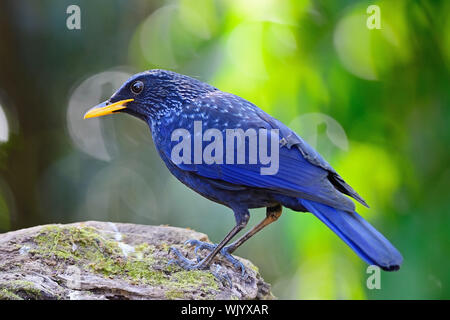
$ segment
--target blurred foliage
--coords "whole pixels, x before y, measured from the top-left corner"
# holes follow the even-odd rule
[[[449,252],[450,248],[449,154],[450,130],[450,34],[450,1],[411,1],[205,0],[147,1],[143,0],[23,1],[0,2],[0,109],[8,122],[0,121],[0,229],[4,231],[45,223],[99,220],[172,225],[192,228],[208,234],[212,241],[219,241],[233,224],[233,218],[228,209],[204,199],[178,182],[164,167],[152,145],[150,134],[145,124],[126,116],[107,117],[100,121],[82,122],[81,116],[89,107],[112,94],[125,75],[152,68],[166,68],[195,77],[248,99],[293,128],[315,146],[337,170],[371,205],[370,210],[357,205],[357,210],[386,235],[404,255],[404,267],[397,273],[382,273],[381,290],[367,290],[366,265],[329,230],[311,215],[286,211],[279,221],[240,248],[238,254],[249,258],[258,266],[278,297],[290,299],[357,299],[450,298]],[[66,7],[77,3],[81,9],[81,30],[67,30],[66,25]],[[366,8],[374,3],[381,8],[381,29],[368,30]],[[252,210],[253,223],[263,217],[264,209]]]

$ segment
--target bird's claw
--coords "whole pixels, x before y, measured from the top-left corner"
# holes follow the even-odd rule
[[[228,247],[224,247],[221,251],[221,255],[231,263],[232,263],[235,268],[241,270],[241,277],[245,279],[247,279],[248,275],[246,272],[245,266],[244,266],[242,262],[237,259],[233,256],[227,251]]]
[[[174,247],[170,247],[169,253],[173,252],[177,257],[168,261],[167,266],[175,264],[188,271],[205,269],[204,264],[203,266],[200,260],[196,263],[186,258],[182,254],[178,249]],[[226,272],[219,272],[223,268],[219,265],[216,265],[216,269],[210,271],[216,278],[220,282],[229,284],[232,288],[232,282],[229,276]]]
[[[197,258],[197,261],[201,261],[201,259],[198,253],[199,250],[205,250],[212,251],[218,246],[215,244],[213,244],[197,240],[198,239],[191,239],[186,241],[184,244],[187,245],[195,246],[194,252]],[[249,276],[246,273],[245,266],[242,264],[243,263],[231,255],[228,251],[229,247],[227,246],[220,251],[220,254],[236,268],[241,270],[241,277],[245,279]]]
[[[186,245],[195,246],[194,251],[195,254],[198,260],[200,258],[199,255],[198,251],[201,250],[205,249],[211,251],[213,251],[216,247],[216,245],[194,239],[189,239],[183,244]]]
[[[180,251],[176,248],[174,247],[170,247],[169,252],[169,253],[173,252],[176,256],[176,258],[170,260],[167,264],[167,266],[174,264],[175,264],[186,270],[198,270],[203,269],[205,268],[201,261],[197,261],[197,263],[194,262],[183,256]]]

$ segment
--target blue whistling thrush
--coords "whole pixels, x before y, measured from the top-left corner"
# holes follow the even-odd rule
[[[193,262],[186,258],[175,248],[170,249],[176,256],[175,262],[187,270],[208,268],[215,256],[219,253],[245,272],[243,265],[231,255],[238,247],[256,233],[280,217],[283,206],[299,212],[311,212],[333,231],[368,264],[376,265],[387,271],[398,270],[404,258],[388,240],[357,213],[352,198],[366,206],[366,202],[322,157],[297,134],[279,121],[244,99],[187,76],[164,70],[151,70],[133,76],[108,100],[88,111],[84,118],[95,117],[118,112],[128,113],[145,121],[150,128],[157,151],[172,174],[187,186],[209,199],[229,207],[234,213],[236,224],[221,242],[215,245],[195,240],[187,241],[197,249],[204,249],[212,251],[204,258]],[[250,163],[247,151],[244,162],[222,161],[200,161],[187,152],[192,148],[183,149],[182,161],[174,160],[172,150],[179,141],[173,140],[173,133],[181,129],[190,138],[197,123],[201,129],[214,128],[217,132],[225,134],[231,129],[244,131],[265,129],[267,136],[276,136],[276,149],[272,146],[271,152],[277,151],[277,170],[269,174],[262,174],[263,164],[257,161]],[[266,217],[257,225],[235,241],[228,245],[234,236],[246,226],[250,216],[248,209],[266,207]],[[220,155],[220,150],[215,150],[213,155],[221,158],[229,155]],[[233,142],[229,151],[236,151],[238,144]],[[201,149],[205,140],[204,136],[200,143]]]

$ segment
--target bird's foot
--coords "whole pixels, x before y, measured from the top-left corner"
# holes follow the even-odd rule
[[[170,247],[169,252],[169,253],[173,252],[176,256],[176,258],[169,260],[168,264],[166,265],[170,265],[175,264],[186,270],[198,270],[207,268],[201,263],[202,262],[197,260],[197,263],[185,257],[178,249],[174,247]]]
[[[200,250],[207,250],[212,252],[217,246],[217,244],[213,244],[201,241],[194,239],[190,239],[185,242],[185,245],[188,245],[195,246],[194,253],[196,254],[197,260],[197,261],[201,261],[201,259],[198,252]],[[242,262],[237,259],[231,255],[228,251],[230,248],[230,246],[225,246],[220,252],[220,254],[236,268],[241,270],[241,275],[244,279],[247,278],[245,267]]]
[[[175,264],[188,271],[195,270],[201,270],[206,269],[209,267],[204,263],[205,259],[201,260],[197,255],[197,262],[192,261],[185,257],[181,253],[177,248],[171,247],[168,252],[173,252],[176,256],[176,258],[170,260],[167,265]],[[229,276],[226,272],[221,271],[223,268],[219,265],[215,265],[215,270],[211,270],[211,272],[219,281],[223,283],[225,282],[232,286],[231,280]]]

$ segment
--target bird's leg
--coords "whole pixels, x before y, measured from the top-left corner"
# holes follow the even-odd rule
[[[171,247],[170,251],[176,254],[178,259],[173,259],[168,263],[175,263],[184,268],[189,270],[200,269],[206,269],[209,265],[213,259],[225,246],[233,237],[247,225],[249,218],[249,214],[248,210],[243,211],[235,211],[236,224],[233,228],[219,244],[215,245],[209,244],[196,240],[189,240],[185,243],[189,243],[200,246],[208,245],[207,249],[212,249],[210,254],[209,254],[202,260],[196,263],[191,261],[186,258],[175,248]]]
[[[282,212],[282,207],[279,203],[278,205],[271,207],[267,207],[266,212],[266,217],[257,225],[250,230],[237,240],[228,246],[225,247],[223,251],[225,251],[229,254],[233,253],[236,249],[251,237],[258,232],[268,225],[275,221],[281,216]]]
[[[256,233],[261,230],[268,225],[275,221],[281,216],[282,212],[282,206],[278,204],[278,205],[271,207],[267,207],[266,212],[266,217],[257,225],[250,230],[237,240],[230,245],[222,248],[220,252],[222,256],[223,256],[229,261],[236,267],[241,269],[244,276],[245,272],[245,269],[242,263],[231,255],[236,249]],[[186,244],[194,245],[196,255],[198,250],[202,250],[204,249],[212,251],[217,249],[217,245],[212,244],[195,240],[188,240]]]

